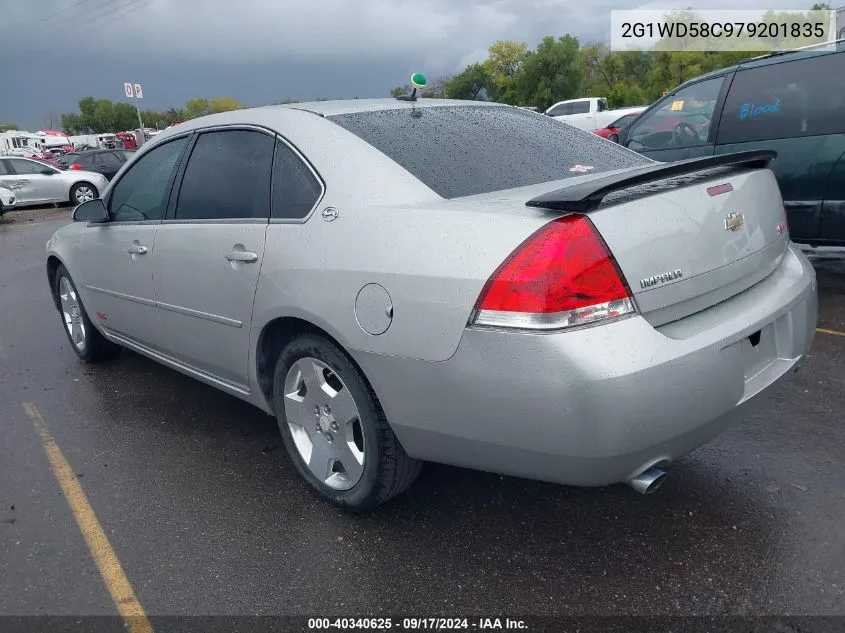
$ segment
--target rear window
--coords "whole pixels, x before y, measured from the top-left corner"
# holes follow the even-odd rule
[[[455,198],[532,185],[581,175],[651,164],[649,159],[554,119],[518,108],[482,106],[436,106],[415,109],[407,108],[346,114],[327,117],[362,139],[386,155],[444,198]]]

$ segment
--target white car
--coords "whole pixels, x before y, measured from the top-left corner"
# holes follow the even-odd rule
[[[0,186],[0,217],[3,213],[16,205],[16,199],[15,194],[11,190],[4,187]]]
[[[78,170],[62,171],[45,162],[27,158],[7,157],[0,157],[0,186],[10,190],[14,193],[17,206],[68,202],[75,205],[98,198],[109,182],[103,175],[94,172]]]

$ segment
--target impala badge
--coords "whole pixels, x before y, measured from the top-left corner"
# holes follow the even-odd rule
[[[652,287],[656,285],[661,284],[681,278],[683,275],[682,270],[676,268],[676,270],[664,272],[650,277],[645,278],[640,280],[640,285],[643,289]]]
[[[744,224],[744,218],[743,214],[739,213],[731,213],[724,219],[724,230],[736,231],[740,229]]]

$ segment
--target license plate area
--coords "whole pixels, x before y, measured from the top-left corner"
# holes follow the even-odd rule
[[[744,367],[745,381],[748,382],[771,365],[777,358],[777,353],[774,324],[770,324],[752,334],[741,342]]]

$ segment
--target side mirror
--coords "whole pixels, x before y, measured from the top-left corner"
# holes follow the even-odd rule
[[[73,220],[76,222],[105,223],[109,220],[108,212],[102,200],[99,198],[82,203],[75,208],[73,214]]]

